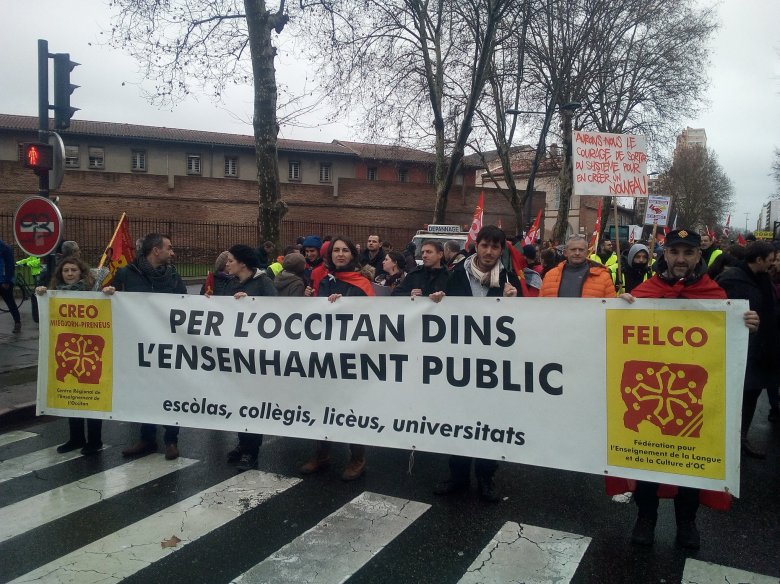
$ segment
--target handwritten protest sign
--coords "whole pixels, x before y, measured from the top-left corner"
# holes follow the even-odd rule
[[[574,131],[572,136],[574,175],[574,195],[641,197],[648,195],[646,140],[644,136],[635,135]]]

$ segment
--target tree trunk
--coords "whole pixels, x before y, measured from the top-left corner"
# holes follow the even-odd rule
[[[258,244],[268,239],[281,249],[281,221],[287,210],[287,204],[281,199],[277,150],[277,137],[279,128],[276,117],[277,99],[277,89],[274,62],[276,51],[271,42],[272,29],[280,33],[288,18],[283,13],[283,1],[277,13],[271,14],[266,8],[264,0],[244,0],[247,21],[254,81],[254,106],[253,125],[255,141],[259,202],[258,227]]]
[[[553,240],[564,244],[568,228],[568,217],[573,188],[572,177],[572,117],[571,112],[561,111],[561,122],[564,144],[564,158],[560,174],[560,198],[557,219],[553,229]]]

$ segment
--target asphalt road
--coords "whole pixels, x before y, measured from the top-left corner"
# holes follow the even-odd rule
[[[494,506],[480,501],[475,492],[441,499],[431,493],[435,482],[446,475],[446,456],[417,452],[371,448],[365,477],[348,484],[338,479],[347,454],[346,447],[334,448],[334,467],[322,474],[300,478],[296,469],[311,453],[312,443],[297,439],[266,437],[257,472],[240,475],[224,460],[236,437],[223,432],[183,429],[180,436],[181,459],[169,463],[156,454],[129,463],[119,451],[137,436],[135,424],[105,422],[104,442],[111,446],[95,457],[68,457],[40,452],[66,441],[67,421],[48,417],[1,431],[0,450],[0,583],[13,580],[42,582],[227,583],[246,573],[242,582],[348,582],[369,584],[544,581],[594,583],[752,582],[780,582],[780,428],[768,424],[763,396],[751,436],[770,451],[767,461],[743,460],[742,496],[727,514],[702,508],[698,520],[703,542],[698,553],[676,547],[672,502],[662,502],[654,548],[636,548],[628,542],[635,514],[635,505],[615,502],[605,495],[603,479],[595,476],[520,465],[502,465],[496,478],[503,500]]]

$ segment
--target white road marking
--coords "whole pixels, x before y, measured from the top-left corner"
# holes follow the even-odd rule
[[[689,557],[686,561],[682,578],[681,584],[737,584],[780,584],[780,577],[771,577],[707,562],[700,561]]]
[[[41,584],[107,584],[119,582],[234,519],[300,482],[299,478],[292,478],[256,471],[247,471],[200,492],[172,506],[53,561],[14,580],[13,583],[34,582]],[[172,547],[162,547],[160,543],[175,537],[180,540]]]
[[[56,452],[56,446],[44,449],[0,462],[0,483],[37,471],[69,461],[82,456],[79,449],[66,453],[61,454]],[[103,449],[110,448],[106,444]]]
[[[142,458],[37,495],[0,509],[0,542],[67,515],[161,477],[196,463],[195,459],[179,458],[174,461],[166,461],[162,453]]]
[[[29,438],[37,436],[37,434],[32,433],[24,431],[13,431],[0,435],[0,446],[4,446],[8,444]]]
[[[324,584],[344,582],[371,559],[426,511],[431,507],[427,504],[365,492],[323,520],[318,524],[237,578],[233,583],[254,584],[313,582]]]
[[[507,522],[473,562],[459,582],[461,584],[490,584],[499,582],[506,584],[566,583],[572,579],[587,548],[591,541],[590,537],[511,522]]]

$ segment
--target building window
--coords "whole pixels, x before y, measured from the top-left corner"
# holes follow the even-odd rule
[[[146,171],[146,152],[141,150],[133,150],[131,153],[131,171]]]
[[[327,183],[331,182],[331,165],[329,164],[321,163],[320,166],[320,179],[319,177],[320,182],[324,182]]]
[[[300,162],[296,161],[290,161],[288,167],[288,181],[301,181]]]
[[[79,146],[71,146],[65,145],[65,168],[80,168],[79,151]]]
[[[238,164],[238,158],[233,156],[233,157],[226,156],[225,159],[224,170],[225,168],[225,177],[238,177],[238,172],[237,168]]]
[[[377,168],[375,167],[369,167],[367,170],[367,180],[372,181],[376,181],[378,173],[377,172]]]
[[[435,180],[435,171],[433,170],[429,170],[427,174],[427,183],[430,184],[434,184]]]
[[[104,169],[104,149],[101,147],[91,147],[88,149],[89,159],[89,169]]]
[[[187,154],[187,169],[186,171],[188,175],[201,175],[201,156],[198,154]]]
[[[455,175],[454,180],[454,184],[457,185],[463,185],[464,179],[463,174],[459,173]]]
[[[408,170],[406,169],[399,169],[398,172],[398,181],[401,182],[408,182]]]

